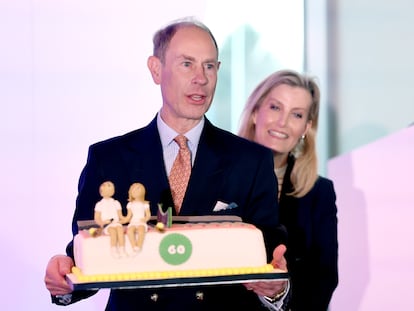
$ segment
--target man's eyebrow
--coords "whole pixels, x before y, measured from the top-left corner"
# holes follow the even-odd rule
[[[211,59],[207,59],[207,60],[203,62],[206,63],[216,63],[216,64],[220,62],[216,59],[214,58]]]
[[[183,54],[182,54],[178,56],[177,55],[177,59],[182,59],[191,61],[195,61],[196,59],[195,57]],[[209,59],[205,60],[201,63],[218,63],[218,60],[214,58]]]
[[[193,61],[195,61],[195,58],[194,57],[183,54],[182,54],[178,56],[177,55],[177,59],[183,59]]]

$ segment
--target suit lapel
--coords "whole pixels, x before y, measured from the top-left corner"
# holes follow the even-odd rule
[[[223,150],[222,146],[221,137],[218,130],[206,119],[205,125],[201,135],[194,164],[181,210],[179,215],[202,215],[211,214],[218,198],[226,166],[229,166],[226,155]],[[136,182],[140,182],[144,184],[147,191],[146,195],[147,199],[151,201],[151,213],[156,212],[157,204],[162,203],[164,207],[173,206],[170,188],[165,168],[161,142],[156,124],[156,117],[148,126],[131,133],[127,139],[127,146],[123,154],[124,162],[127,167],[130,183]]]
[[[146,198],[151,201],[151,211],[153,216],[157,209],[157,204],[160,203],[164,206],[173,206],[172,201],[171,194],[164,164],[162,147],[156,123],[155,117],[149,125],[130,134],[127,141],[127,146],[123,155],[127,168],[131,184],[134,182],[142,182],[146,188]]]
[[[225,165],[223,150],[219,146],[219,138],[215,128],[206,118],[206,121],[200,140],[189,183],[180,214],[183,215],[200,215],[211,214],[217,199],[224,171]]]

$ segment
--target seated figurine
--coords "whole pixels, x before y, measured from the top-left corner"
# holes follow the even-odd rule
[[[149,201],[145,201],[145,187],[140,183],[134,183],[129,187],[128,197],[127,212],[126,221],[129,222],[127,230],[127,234],[134,254],[138,253],[141,249],[143,245],[145,235],[148,229],[147,223],[150,219],[151,215]]]
[[[113,196],[115,192],[115,188],[113,182],[107,181],[100,185],[99,192],[102,197],[102,199],[96,203],[94,217],[95,222],[103,229],[103,234],[110,235],[111,251],[112,255],[116,257],[121,257],[126,255],[125,248],[125,241],[123,224],[126,223],[125,218],[122,213],[122,208],[120,202],[114,199]]]

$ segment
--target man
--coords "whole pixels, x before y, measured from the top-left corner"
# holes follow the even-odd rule
[[[277,181],[273,172],[273,156],[270,150],[215,127],[204,117],[214,97],[219,65],[217,44],[209,29],[197,21],[181,20],[158,31],[154,37],[154,50],[147,63],[154,82],[160,86],[163,100],[162,107],[156,117],[145,127],[122,136],[92,145],[89,150],[88,159],[79,181],[79,189],[73,221],[73,234],[77,234],[77,221],[93,219],[93,208],[99,197],[97,190],[102,182],[110,179],[116,186],[115,198],[125,207],[129,185],[135,182],[141,182],[147,189],[146,197],[150,202],[151,214],[156,215],[158,202],[165,206],[174,206],[168,176],[179,148],[173,139],[179,134],[186,135],[191,153],[191,176],[178,215],[195,215],[228,214],[240,216],[246,222],[252,223],[263,230],[270,260],[279,268],[286,269],[286,264],[283,255],[285,249],[283,245],[276,247],[281,238],[278,233]],[[271,281],[246,284],[148,289],[112,289],[106,310],[215,310],[234,309],[261,310],[264,304],[277,310],[272,301],[262,296],[274,297],[286,291],[286,281]],[[68,256],[58,255],[50,260],[46,269],[45,284],[57,303],[71,303],[89,296],[94,292],[73,292],[64,278],[73,265],[73,247],[71,242],[67,248]],[[217,202],[237,203],[237,208],[216,212],[212,212]],[[63,294],[66,300],[58,299]]]

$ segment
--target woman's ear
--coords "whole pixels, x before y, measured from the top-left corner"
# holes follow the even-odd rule
[[[306,136],[306,135],[308,132],[312,127],[312,120],[309,120],[306,125],[305,131],[304,132],[302,136]]]
[[[251,119],[253,124],[255,125],[256,124],[257,110],[257,109],[253,111],[252,114]]]
[[[153,79],[154,83],[159,84],[161,83],[161,62],[158,57],[152,56],[150,56],[147,61],[147,65],[149,69]]]

